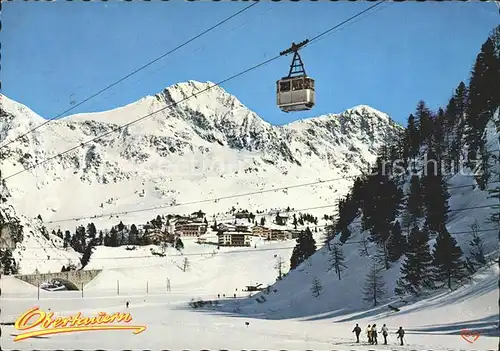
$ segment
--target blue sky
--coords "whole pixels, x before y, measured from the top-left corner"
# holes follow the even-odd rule
[[[359,104],[366,104],[387,113],[402,125],[421,98],[433,109],[446,104],[452,92],[461,80],[466,81],[480,47],[500,18],[495,3],[458,2],[393,3],[382,4],[352,23],[326,36],[301,52],[308,75],[316,80],[317,105],[312,111],[284,114],[275,106],[275,81],[288,73],[291,56],[286,56],[221,86],[266,120],[274,124],[283,124],[298,119],[339,112]],[[243,2],[176,1],[42,2],[15,1],[3,3],[1,42],[1,67],[2,93],[26,105],[45,118],[51,118],[70,107],[73,100],[79,102],[142,65],[168,51],[247,5]],[[274,56],[289,46],[292,41],[298,42],[314,36],[373,4],[366,2],[304,2],[261,2],[225,24],[68,113],[103,111],[133,102],[147,95],[152,95],[175,83],[190,80],[217,82]]]

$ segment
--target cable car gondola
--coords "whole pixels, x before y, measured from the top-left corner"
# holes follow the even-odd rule
[[[303,63],[298,52],[299,49],[306,44],[310,40],[306,40],[298,44],[292,43],[292,47],[280,53],[281,56],[293,52],[294,54],[288,77],[284,77],[277,81],[277,106],[284,112],[292,112],[310,110],[315,104],[314,80],[306,75]]]

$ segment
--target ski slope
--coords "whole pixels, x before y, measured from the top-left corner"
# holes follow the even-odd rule
[[[354,350],[495,350],[498,345],[497,307],[498,295],[497,282],[499,271],[497,266],[483,270],[474,277],[474,281],[450,294],[444,293],[402,308],[400,313],[389,312],[386,308],[369,309],[355,313],[345,313],[340,309],[329,314],[313,314],[307,318],[277,319],[253,318],[240,311],[239,315],[222,313],[213,309],[201,311],[189,308],[186,303],[192,298],[216,299],[216,293],[230,292],[236,284],[244,282],[236,275],[232,275],[233,283],[222,273],[231,273],[207,259],[205,265],[219,273],[209,276],[205,285],[183,279],[181,283],[177,281],[181,276],[171,275],[171,291],[167,292],[159,281],[168,270],[163,266],[154,266],[131,269],[110,269],[85,287],[83,299],[80,292],[52,292],[40,291],[40,300],[37,300],[37,288],[11,277],[2,278],[2,322],[12,322],[25,310],[37,306],[46,311],[50,308],[58,316],[66,316],[80,312],[87,317],[102,311],[110,313],[127,311],[131,313],[134,325],[147,325],[147,330],[135,336],[131,331],[98,331],[53,335],[13,342],[13,337],[20,333],[9,325],[2,327],[2,348],[27,350],[38,349],[102,349],[111,350],[134,349],[277,349]],[[351,331],[356,322],[363,328],[374,322],[380,326],[385,322],[390,330],[389,346],[377,345],[355,344]],[[241,263],[242,256],[235,255],[233,260],[226,259],[227,265],[236,264],[234,271],[243,267],[259,276],[260,266]],[[240,304],[242,312],[251,303],[239,294],[236,299],[227,296],[220,299],[222,306]],[[481,336],[471,345],[459,336],[459,331],[464,328],[481,331]],[[399,346],[393,333],[401,324],[406,330],[406,346]],[[132,281],[153,280],[156,275],[156,285],[147,293]],[[289,309],[287,300],[273,303],[274,308],[285,310]],[[111,287],[117,280],[124,284],[119,296]],[[130,301],[130,308],[126,310],[125,301]],[[255,257],[253,263],[260,261]]]

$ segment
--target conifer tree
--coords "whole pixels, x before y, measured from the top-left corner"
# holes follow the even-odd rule
[[[108,233],[107,232],[104,236],[103,241],[103,245],[106,246],[111,246],[110,241],[110,237]]]
[[[88,263],[95,247],[95,241],[96,239],[94,238],[89,241],[89,243],[85,249],[82,256],[81,261],[81,269],[83,269]]]
[[[319,297],[323,289],[321,283],[317,277],[314,277],[313,280],[311,290],[314,297]]]
[[[1,266],[0,264],[2,274],[7,275],[14,275],[18,273],[18,269],[14,258],[13,257],[11,250],[7,248],[7,249],[4,250],[0,250],[0,260]]]
[[[364,296],[363,300],[368,302],[372,302],[373,306],[377,306],[380,301],[386,294],[385,283],[381,274],[382,268],[377,261],[373,261],[369,269],[367,274],[363,292]]]
[[[296,245],[292,253],[290,264],[290,269],[294,269],[298,266],[313,254],[316,250],[316,243],[308,226],[306,229],[300,232],[299,236],[296,240]]]
[[[408,293],[419,296],[423,288],[432,288],[432,282],[431,272],[432,264],[432,257],[428,243],[429,239],[429,232],[425,229],[421,231],[416,225],[410,233],[408,243],[408,248],[406,252],[406,258],[401,267],[401,276],[396,283],[395,293],[401,295]]]
[[[139,233],[137,228],[135,224],[132,224],[130,228],[128,240],[129,240],[129,244],[133,245],[137,245],[139,240],[138,239]]]
[[[438,162],[440,163],[447,148],[447,146],[445,143],[445,127],[446,119],[444,110],[440,107],[437,114],[433,122],[433,130],[432,147],[436,154]]]
[[[388,257],[391,262],[395,262],[403,255],[406,250],[407,242],[406,244],[406,239],[403,235],[399,221],[396,221],[391,229],[391,235],[388,241]]]
[[[409,147],[409,151],[410,157],[415,157],[417,154],[419,150],[420,144],[420,133],[418,129],[417,123],[413,114],[410,114],[410,115],[408,119],[407,129],[406,127],[408,143]]]
[[[417,219],[423,217],[423,196],[420,181],[418,175],[412,175],[410,182],[410,188],[406,203],[406,210],[409,214],[411,223],[414,225]]]
[[[278,272],[278,274],[277,281],[281,280],[283,276],[283,270],[284,262],[281,256],[278,256],[276,262],[275,266],[274,267]]]
[[[86,235],[91,239],[95,238],[97,235],[97,230],[94,224],[95,223],[89,223],[87,226]]]
[[[496,226],[500,225],[500,186],[496,186],[495,188],[489,190],[489,197],[491,198],[498,199],[496,204],[491,206],[492,210],[493,210],[489,220],[492,223],[498,225]],[[499,239],[500,241],[500,236]]]
[[[86,233],[89,238],[92,239],[96,237],[97,233],[96,227],[95,227],[94,223],[90,223],[87,225],[87,229]]]
[[[335,235],[335,225],[333,224],[329,224],[331,225],[327,225],[325,229],[325,234],[324,243],[327,247],[330,252],[331,249],[331,241],[334,239]]]
[[[184,250],[184,245],[180,237],[176,237],[174,246],[176,250],[181,251],[183,248]]]
[[[465,270],[464,264],[461,258],[463,253],[461,249],[454,238],[450,235],[448,231],[444,230],[439,233],[434,246],[433,259],[432,263],[433,265],[433,278],[434,282],[446,282],[449,289],[452,289],[452,282],[461,279],[465,276],[464,268]]]
[[[336,274],[337,274],[339,280],[341,280],[341,272],[345,270],[347,266],[345,262],[345,257],[344,257],[342,248],[339,244],[335,243],[334,245],[333,243],[332,249],[330,252],[330,258],[329,260],[330,264],[329,271],[333,269],[334,269]]]
[[[186,272],[189,268],[190,267],[190,263],[187,257],[184,258],[183,267],[183,272]]]
[[[86,230],[84,226],[78,226],[75,231],[75,233],[72,246],[77,252],[82,253],[84,252],[86,245],[86,238],[85,240],[86,234]]]
[[[375,175],[369,176],[363,188],[363,219],[364,229],[370,229],[371,239],[375,242],[382,248],[384,255],[385,268],[389,270],[389,262],[387,246],[387,242],[390,233],[391,223],[398,214],[401,207],[402,197],[402,193],[394,181],[386,175],[380,173]]]
[[[116,227],[112,227],[109,234],[110,237],[109,242],[109,246],[113,247],[117,247],[119,246],[118,241],[118,234],[116,229],[114,228]]]
[[[432,113],[426,105],[424,101],[420,100],[417,105],[415,116],[415,120],[418,121],[419,130],[420,144],[429,145],[429,142],[432,135],[433,127],[432,117]]]
[[[436,164],[435,154],[430,149],[427,157],[426,172],[422,180],[423,188],[424,202],[426,210],[425,212],[426,224],[430,230],[438,232],[444,230],[447,219],[448,207],[448,200],[450,196],[447,190],[447,185],[442,176],[440,168]]]
[[[463,147],[462,138],[465,126],[465,117],[468,101],[468,93],[466,85],[462,82],[461,82],[456,89],[454,94],[446,108],[445,116],[446,115],[448,130],[447,128],[447,133],[451,134],[450,148],[449,153],[448,167],[453,169],[455,173],[459,171],[459,166]],[[451,167],[452,163],[454,167]]]
[[[500,62],[495,53],[495,47],[492,39],[488,38],[481,48],[480,52],[477,56],[471,75],[469,86],[469,103],[467,108],[466,133],[466,140],[469,146],[468,151],[468,165],[473,169],[475,160],[482,160],[482,157],[477,157],[478,150],[482,153],[486,152],[484,131],[488,121],[500,104],[500,73]],[[483,170],[486,165],[482,164]]]
[[[71,234],[69,230],[66,230],[65,232],[63,244],[63,248],[67,248],[70,247],[71,239],[72,239]]]
[[[485,251],[484,245],[482,240],[479,235],[479,225],[477,220],[470,226],[472,234],[472,239],[469,244],[470,244],[470,256],[473,262],[481,266],[486,264]]]
[[[361,257],[369,257],[370,255],[369,251],[368,250],[368,240],[365,235],[362,235],[358,245],[358,252]]]

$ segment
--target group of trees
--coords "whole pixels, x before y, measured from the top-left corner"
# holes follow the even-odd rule
[[[486,128],[500,104],[500,26],[483,45],[475,63],[468,86],[461,81],[446,108],[433,113],[423,101],[419,101],[415,113],[409,116],[407,128],[382,147],[376,162],[370,173],[356,179],[349,194],[338,202],[337,216],[327,228],[325,241],[331,255],[329,268],[341,280],[341,272],[347,268],[342,253],[342,247],[351,235],[349,225],[361,215],[361,228],[369,234],[360,239],[359,251],[361,256],[370,256],[373,262],[367,274],[364,292],[367,300],[377,304],[386,292],[381,273],[403,257],[400,277],[395,290],[397,294],[411,294],[420,295],[424,290],[443,287],[453,288],[455,282],[460,281],[479,266],[486,264],[484,248],[476,224],[471,230],[470,255],[465,258],[462,249],[446,227],[449,208],[448,201],[447,176],[459,172],[462,161],[473,174],[480,189],[485,190],[491,175],[492,152],[499,150],[486,150]],[[370,253],[368,248],[373,242],[378,251]],[[500,191],[498,187],[490,193],[495,197],[499,197]],[[429,243],[431,237],[437,239],[431,251]],[[409,181],[409,190],[404,194],[402,186]],[[494,214],[490,220],[499,222],[500,216]],[[332,239],[339,235],[339,242],[331,245]],[[318,282],[314,282],[314,291],[318,292]],[[499,129],[500,121],[494,121]]]
[[[141,233],[135,224],[128,226],[124,225],[121,220],[117,225],[111,227],[111,229],[104,234],[102,230],[97,234],[97,230],[94,223],[90,223],[86,226],[78,226],[73,234],[68,230],[65,231],[64,236],[60,229],[51,233],[63,239],[63,247],[66,248],[70,247],[83,255],[80,260],[82,268],[87,265],[96,246],[102,245],[112,247],[118,247],[124,245],[130,245],[137,246],[150,244],[148,237],[148,229]],[[158,216],[148,223],[153,228],[162,229],[164,224],[168,223],[169,219],[165,219]],[[185,247],[182,241],[172,235],[167,237],[166,241],[180,251]],[[65,271],[72,269],[69,267],[64,267]]]
[[[302,226],[306,223],[310,223],[316,225],[317,225],[318,221],[318,218],[310,214],[306,213],[299,213],[298,217],[294,212],[293,217],[293,224],[295,228],[296,229],[298,225]]]
[[[101,230],[97,235],[97,230],[94,223],[90,223],[86,226],[78,226],[73,234],[68,230],[65,231],[63,236],[61,229],[53,230],[52,234],[57,236],[63,240],[63,248],[71,247],[77,252],[82,254],[80,261],[82,270],[88,263],[95,247],[102,244],[103,240],[103,234]],[[67,265],[62,267],[61,271],[67,271],[76,269],[76,267]]]
[[[18,273],[18,268],[15,260],[13,257],[12,252],[10,249],[6,248],[7,249],[0,249],[0,260],[1,274],[8,275],[13,275]]]
[[[308,226],[306,229],[301,231],[296,241],[296,245],[293,250],[290,263],[290,270],[294,269],[298,266],[305,261],[316,252],[316,244],[311,231]]]

